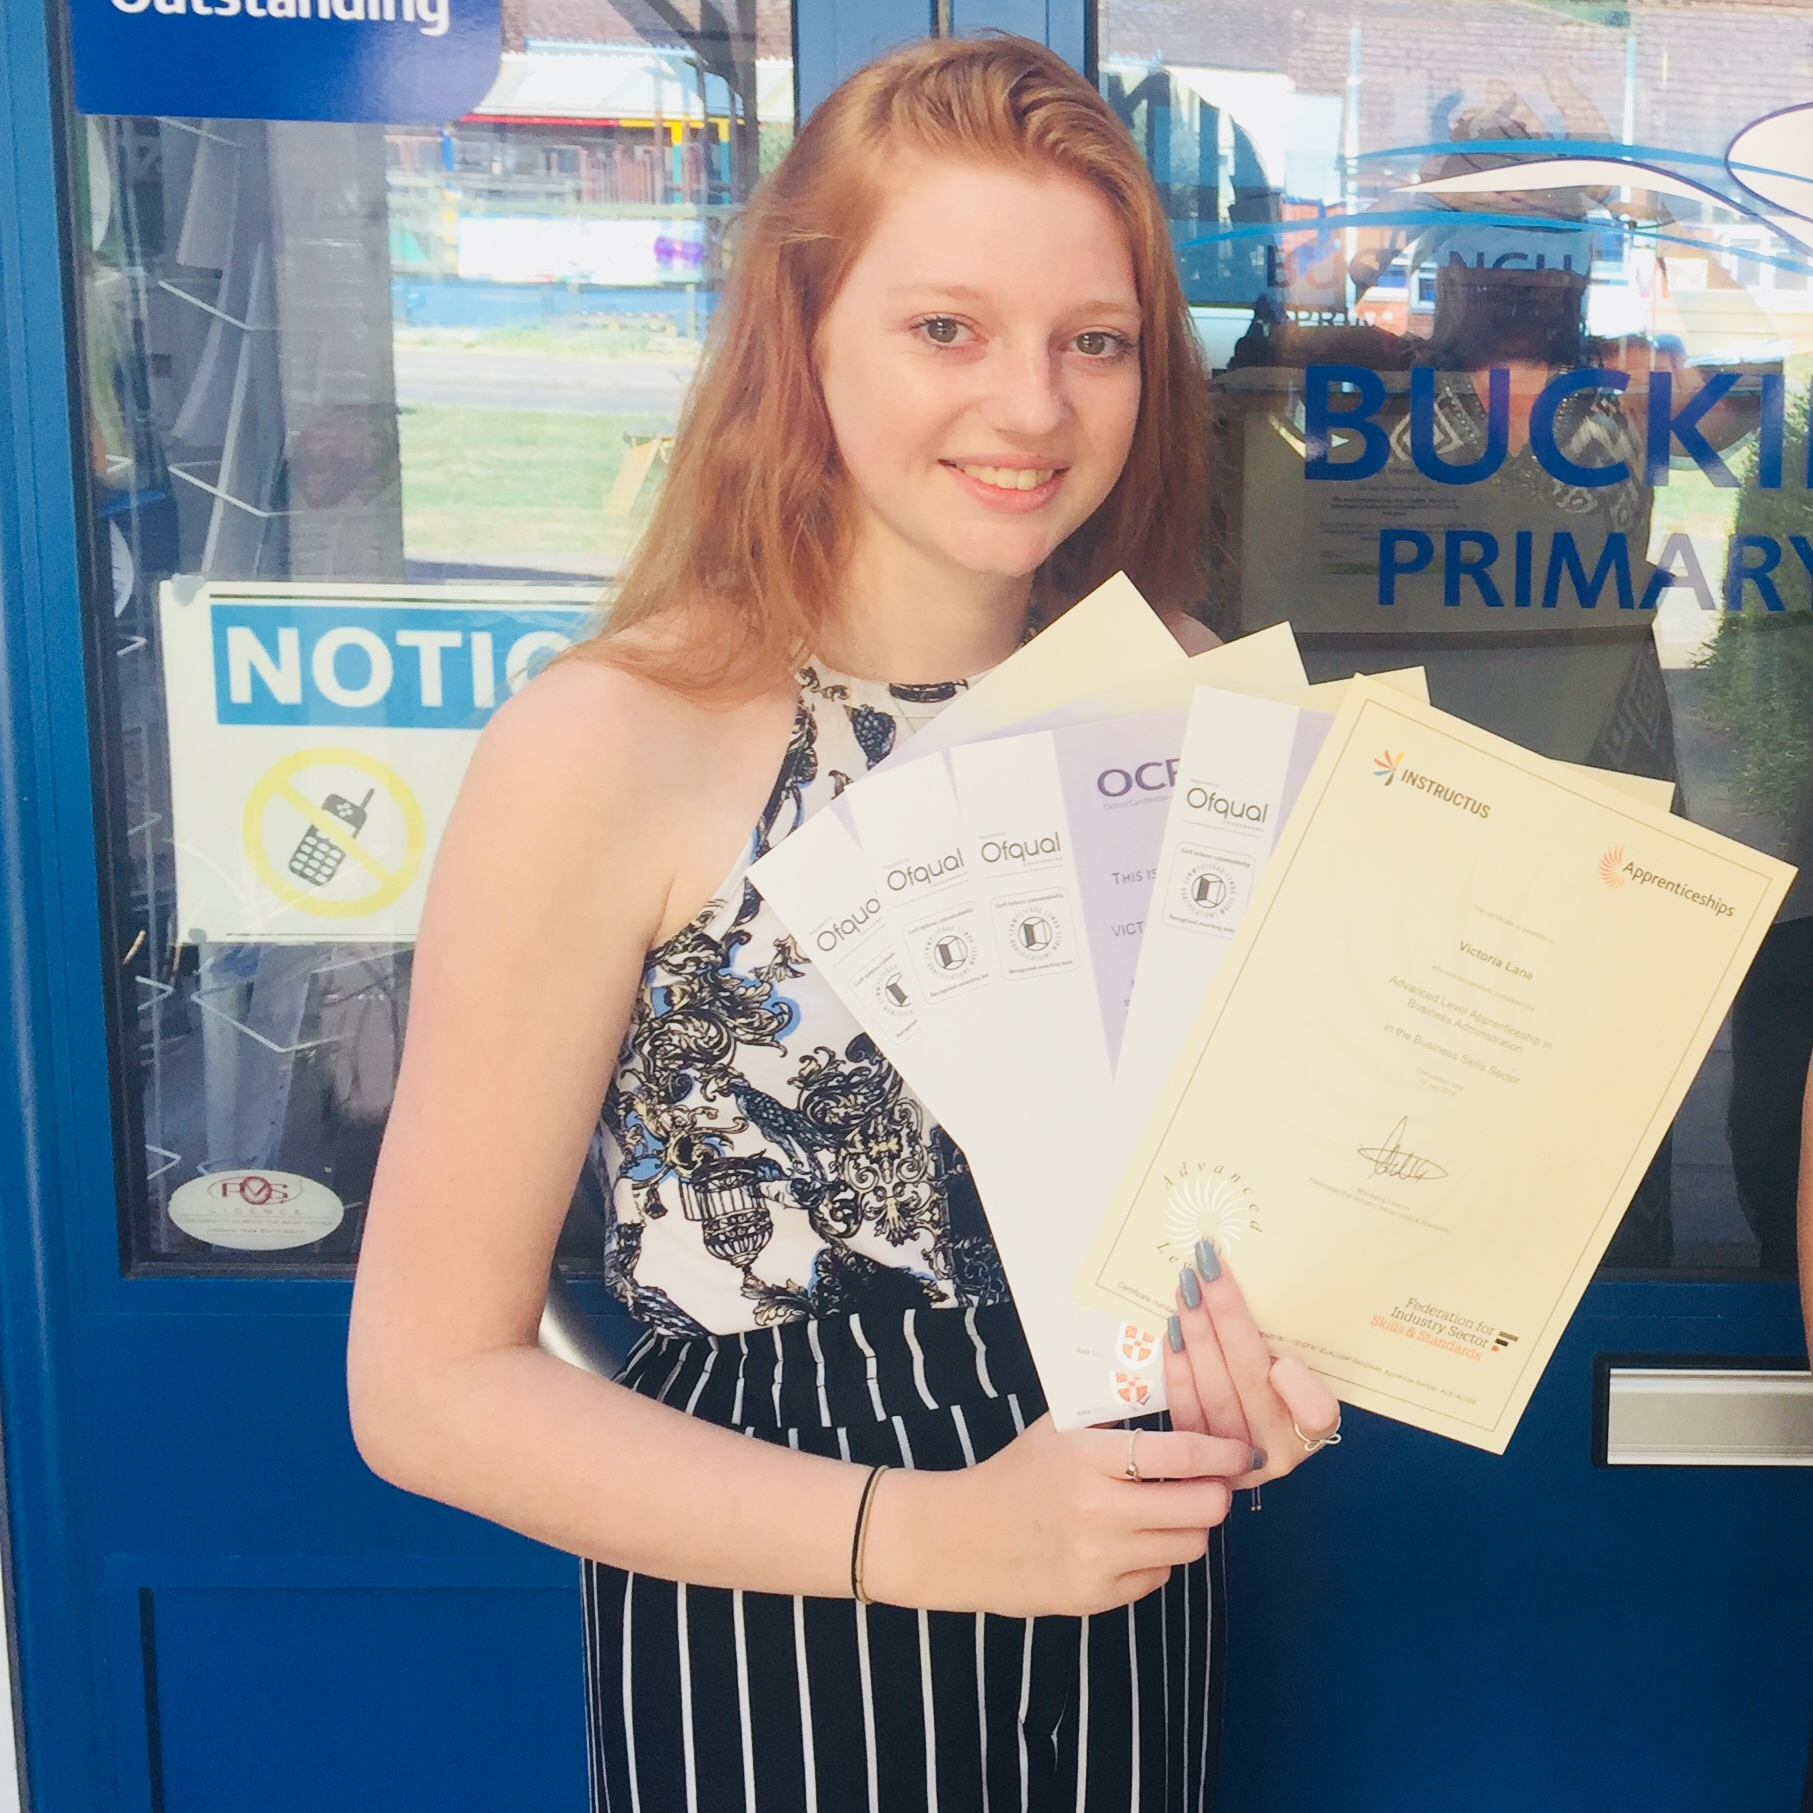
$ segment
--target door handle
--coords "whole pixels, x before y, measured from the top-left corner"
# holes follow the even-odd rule
[[[1813,1466],[1813,1377],[1805,1367],[1778,1365],[1650,1365],[1602,1363],[1600,1462],[1609,1466]]]

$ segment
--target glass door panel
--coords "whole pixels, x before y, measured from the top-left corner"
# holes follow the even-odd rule
[[[100,689],[118,975],[119,1100],[129,1181],[120,1243],[127,1268],[245,1272],[342,1270],[352,1262],[407,1015],[411,936],[433,844],[473,738],[494,706],[589,625],[648,515],[723,276],[727,223],[794,131],[790,7],[774,0],[703,9],[524,2],[509,10],[499,79],[474,113],[441,129],[235,119],[79,118],[80,302],[96,575],[91,602],[112,660]],[[597,1245],[588,1177],[562,1240],[563,1264],[590,1270]],[[511,986],[508,951],[497,953],[496,986]]]
[[[1813,371],[1812,7],[1324,3],[1285,9],[1101,0],[1099,79],[1166,194],[1180,275],[1216,376],[1213,624],[1227,635],[1289,616],[1318,677],[1422,662],[1436,703],[1554,756],[1669,779],[1687,816],[1807,867],[1813,848],[1813,545],[1808,544],[1808,393]],[[1802,876],[1606,1259],[1610,1269],[1790,1272],[1801,1088],[1813,1042],[1813,880]]]

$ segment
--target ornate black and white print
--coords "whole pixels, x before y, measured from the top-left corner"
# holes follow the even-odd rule
[[[725,1334],[816,1316],[915,1307],[973,1307],[1005,1300],[1007,1290],[966,1162],[908,1086],[868,1039],[745,876],[747,867],[954,698],[963,685],[892,687],[833,675],[819,666],[800,673],[800,707],[781,769],[743,858],[693,922],[648,955],[639,996],[600,1119],[597,1151],[607,1180],[606,1278],[630,1310],[664,1334]]]

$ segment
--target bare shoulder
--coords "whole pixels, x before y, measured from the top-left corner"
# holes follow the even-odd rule
[[[614,905],[651,939],[690,917],[710,893],[748,837],[787,744],[797,703],[791,691],[775,690],[731,703],[695,698],[605,659],[584,655],[554,663],[498,711],[478,742],[437,865],[471,898],[478,871],[506,869],[548,901]]]
[[[791,698],[776,694],[725,704],[695,698],[607,660],[582,655],[553,664],[497,712],[480,740],[474,766],[533,779],[569,801],[607,805],[614,800],[675,805],[700,782],[708,785],[775,734],[774,725],[790,723]]]

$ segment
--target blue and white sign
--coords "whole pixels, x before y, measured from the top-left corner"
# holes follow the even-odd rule
[[[395,942],[414,938],[432,858],[479,734],[496,709],[598,620],[593,586],[371,587],[174,581],[161,589],[160,624],[169,734],[179,923],[185,942]]]
[[[76,106],[87,114],[437,124],[465,115],[481,101],[497,79],[502,47],[500,0],[70,0]]]
[[[477,730],[496,706],[573,640],[590,615],[590,606],[541,609],[474,603],[405,606],[290,599],[280,602],[224,597],[209,603],[216,719],[219,725],[332,725],[398,729]]]

